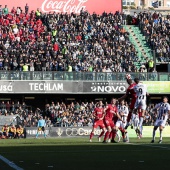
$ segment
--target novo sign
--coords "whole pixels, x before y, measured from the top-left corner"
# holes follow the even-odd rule
[[[126,92],[127,84],[128,83],[122,82],[91,82],[93,83],[89,82],[84,82],[84,88],[85,92],[100,93],[124,93]]]

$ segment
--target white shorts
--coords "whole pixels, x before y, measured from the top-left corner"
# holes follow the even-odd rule
[[[138,127],[139,125],[139,118],[138,120],[137,118],[133,120],[133,125],[134,127]]]
[[[146,100],[144,99],[137,99],[135,103],[135,104],[134,108],[137,109],[147,110],[146,109]]]
[[[154,126],[158,126],[159,127],[160,126],[165,127],[167,119],[166,117],[164,120],[159,120],[158,118],[154,124]]]
[[[126,125],[126,123],[124,123],[121,121],[117,121],[116,123],[116,127],[120,128],[120,127],[124,129]]]

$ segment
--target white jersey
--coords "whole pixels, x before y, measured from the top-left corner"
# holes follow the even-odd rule
[[[138,99],[139,100],[146,100],[146,97],[147,89],[146,85],[142,84],[143,83],[138,83],[134,88],[135,93],[136,91],[136,95]]]
[[[141,109],[146,110],[146,99],[147,89],[146,85],[142,84],[143,83],[138,83],[134,88],[134,90],[136,93],[137,98],[135,104],[134,108],[137,109]]]
[[[168,103],[164,103],[162,102],[158,104],[155,106],[155,110],[156,108],[158,110],[158,114],[157,119],[160,120],[167,120],[169,111],[170,109],[170,104]]]
[[[119,105],[118,108],[119,115],[120,113],[122,113],[125,115],[123,116],[120,115],[121,116],[123,121],[126,122],[129,111],[127,106],[123,105],[124,106]]]

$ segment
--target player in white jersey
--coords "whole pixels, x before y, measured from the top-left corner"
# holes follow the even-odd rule
[[[142,129],[143,119],[145,114],[146,108],[146,96],[150,94],[147,93],[147,88],[145,84],[144,86],[143,82],[142,84],[138,78],[135,78],[134,80],[136,84],[136,87],[135,85],[134,90],[136,93],[137,98],[135,104],[134,108],[134,112],[137,113],[138,110],[141,109],[141,115],[139,119],[139,129]]]
[[[154,143],[155,139],[155,134],[158,127],[159,127],[160,133],[160,139],[158,143],[162,143],[162,132],[164,128],[169,115],[170,115],[170,104],[168,102],[168,97],[164,96],[163,98],[163,102],[160,103],[156,105],[154,109],[157,113],[157,119],[154,125],[153,134],[153,138],[151,142],[152,143]]]
[[[125,105],[125,101],[123,99],[120,104],[119,106],[118,104],[118,110],[120,117],[121,115],[122,120],[118,119],[116,123],[116,130],[118,130],[118,129],[122,132],[123,142],[127,142],[128,141],[127,137],[128,135],[125,129],[125,128],[127,121],[127,117],[129,113],[128,107]],[[123,123],[122,121],[123,119]]]
[[[132,117],[131,122],[132,124],[131,125],[134,130],[136,130],[138,128],[139,124],[139,116],[137,114],[133,114]]]

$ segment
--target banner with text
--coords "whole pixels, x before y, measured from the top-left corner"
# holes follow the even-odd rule
[[[72,137],[89,136],[91,132],[92,128],[90,127],[49,127],[51,128],[46,128],[46,133],[48,137]],[[27,138],[31,137],[35,137],[35,136],[37,133],[37,128],[35,127],[26,127],[26,136]],[[147,137],[152,138],[152,136],[153,126],[144,126],[143,129],[143,137]],[[170,137],[170,126],[166,126],[164,130],[163,131],[163,137]],[[128,134],[130,138],[136,137],[136,133],[134,129],[130,129],[129,127],[128,132]],[[100,135],[101,131],[100,129],[96,129],[94,132],[95,137],[96,136]],[[40,133],[39,137],[43,137],[43,132],[40,132]],[[156,134],[156,137],[159,137],[159,129]]]
[[[114,81],[110,82],[83,82],[83,92],[86,93],[118,93],[122,94],[120,93],[125,93],[128,86],[129,85],[125,82],[117,81],[114,82]]]
[[[92,14],[94,12],[98,14],[102,14],[104,11],[108,13],[113,12],[111,13],[115,13],[115,11],[122,11],[122,0],[78,0],[38,0],[34,1],[30,0],[24,0],[20,1],[12,0],[5,0],[1,1],[1,3],[3,9],[6,4],[9,9],[10,12],[13,7],[18,8],[16,7],[21,7],[24,13],[25,7],[25,6],[27,3],[29,7],[29,11],[35,10],[33,11],[36,11],[38,7],[41,11],[46,13],[49,12],[54,13],[52,12],[61,13],[69,13],[69,14],[73,12],[74,13],[80,13],[81,9],[82,9],[86,10]]]
[[[77,92],[77,82],[59,81],[0,81],[0,93],[72,93]]]
[[[123,94],[125,93],[128,86],[129,85],[125,82],[121,81],[105,81],[101,82],[95,81],[66,81],[44,80],[34,81],[36,80],[30,81],[27,80],[23,81],[16,80],[14,81],[7,81],[3,80],[5,81],[0,81],[0,93],[31,93],[36,94],[47,93],[60,94],[64,93],[71,94]],[[170,94],[170,82],[166,81],[162,82],[156,81],[157,82],[151,81],[147,81],[149,82],[142,82],[147,85],[148,91],[151,94]]]

